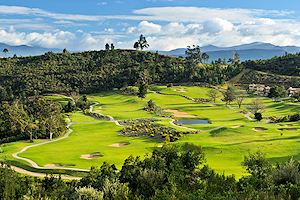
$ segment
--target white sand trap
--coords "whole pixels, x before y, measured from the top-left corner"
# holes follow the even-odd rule
[[[74,165],[68,165],[54,164],[48,164],[43,167],[65,167],[76,166]]]
[[[163,145],[159,145],[156,147],[163,147]]]
[[[289,124],[284,126],[288,127],[291,127],[293,125]]]
[[[263,131],[267,130],[267,129],[260,127],[254,127],[256,128],[252,128],[252,130],[257,131]]]
[[[98,152],[94,153],[88,154],[83,154],[82,153],[81,158],[86,159],[94,159],[99,158],[104,156],[100,155],[97,155],[100,153]]]
[[[95,112],[101,112],[105,110],[103,110],[95,110]]]
[[[287,129],[285,130],[292,131],[296,131],[298,129]]]
[[[163,111],[168,112],[170,112],[174,113],[175,118],[176,117],[186,117],[191,118],[195,118],[198,117],[194,115],[190,115],[186,112],[180,112],[177,110],[173,110],[167,109]]]
[[[276,125],[279,126],[285,126],[283,125]]]
[[[120,147],[125,146],[130,144],[128,142],[124,142],[122,143],[117,143],[109,145],[109,146],[114,147]]]
[[[233,129],[237,128],[241,128],[245,126],[233,126],[230,128],[235,128]]]
[[[87,97],[87,99],[93,99],[93,97]]]

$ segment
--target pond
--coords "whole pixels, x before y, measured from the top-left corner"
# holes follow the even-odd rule
[[[207,120],[195,119],[179,119],[178,122],[180,124],[186,125],[197,124],[210,124]]]

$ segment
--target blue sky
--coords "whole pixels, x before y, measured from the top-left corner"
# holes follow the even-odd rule
[[[105,43],[113,43],[116,48],[131,49],[140,34],[144,35],[150,45],[149,50],[171,50],[177,48],[184,48],[189,45],[197,44],[201,46],[210,44],[218,46],[231,46],[256,42],[264,42],[282,46],[291,45],[300,46],[300,21],[299,17],[300,10],[299,1],[257,0],[248,1],[226,0],[213,0],[209,1],[197,0],[100,0],[89,0],[85,1],[79,0],[9,0],[0,4],[0,42],[12,45],[19,45],[40,46],[48,48],[66,48],[70,51],[79,51],[104,49]]]

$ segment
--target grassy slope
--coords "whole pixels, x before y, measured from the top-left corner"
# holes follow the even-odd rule
[[[287,160],[291,155],[296,159],[300,159],[299,153],[300,149],[298,144],[300,140],[300,123],[284,123],[287,124],[292,124],[298,131],[279,131],[276,129],[288,127],[280,127],[275,124],[264,124],[246,119],[242,114],[236,112],[223,105],[213,107],[208,104],[197,103],[181,97],[173,96],[166,96],[149,93],[146,99],[142,100],[133,96],[125,96],[107,93],[93,95],[93,101],[99,101],[101,106],[105,106],[103,113],[111,115],[117,119],[125,119],[154,116],[142,110],[147,101],[152,98],[159,106],[169,109],[175,109],[193,114],[201,118],[210,118],[214,123],[210,125],[191,125],[188,127],[198,128],[203,130],[211,127],[224,126],[223,130],[207,131],[194,135],[188,135],[181,139],[179,143],[190,142],[203,146],[208,164],[219,172],[225,171],[226,175],[234,173],[238,178],[244,175],[245,170],[241,168],[241,163],[248,150],[253,151],[259,149],[266,153],[272,162]],[[32,159],[42,166],[49,163],[71,164],[75,164],[75,167],[88,168],[91,166],[100,166],[103,161],[114,162],[119,169],[125,160],[130,154],[143,156],[145,152],[151,152],[156,143],[161,144],[157,141],[147,138],[133,138],[118,136],[118,132],[121,128],[110,122],[101,122],[90,124],[76,124],[71,127],[74,131],[67,139],[54,143],[30,149],[21,155]],[[263,99],[267,107],[267,111],[264,115],[277,113],[283,115],[298,109],[294,105],[279,103],[275,103],[267,99]],[[95,122],[95,119],[84,115],[80,113],[76,113],[71,116],[72,120],[76,122]],[[91,160],[80,159],[81,154],[93,153],[94,152],[100,152],[105,157]],[[198,87],[191,89],[188,86],[188,94],[195,98],[196,93],[204,95],[205,89]],[[108,145],[120,142],[130,142],[130,145],[123,147],[109,147]],[[255,127],[263,127],[268,129],[262,132],[256,132],[251,129]],[[160,123],[170,126],[167,119],[163,119]],[[243,128],[233,129],[230,126],[243,125]],[[246,102],[250,102],[249,98]],[[241,109],[245,109],[244,105]]]

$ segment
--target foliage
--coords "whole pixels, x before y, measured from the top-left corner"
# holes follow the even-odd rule
[[[82,112],[86,115],[91,116],[97,119],[101,120],[105,120],[109,121],[111,119],[109,117],[98,113],[92,112],[91,112],[87,109],[86,109]]]
[[[148,136],[154,138],[162,139],[167,141],[174,142],[178,140],[185,134],[189,134],[192,132],[186,132],[178,131],[175,129],[163,126],[153,122],[157,121],[158,120],[154,118],[141,118],[143,119],[127,120],[120,121],[120,125],[121,124],[126,126],[119,132],[121,135],[134,137],[135,136]],[[196,132],[192,131],[193,134],[198,133]]]
[[[216,98],[220,97],[219,94],[220,93],[216,90],[212,89],[213,90],[209,90],[206,94],[209,98],[213,99],[213,100],[215,104]]]
[[[261,113],[255,113],[254,115],[254,119],[258,120],[256,121],[261,121],[263,118]]]
[[[144,48],[148,48],[149,47],[149,43],[148,45],[146,38],[141,34],[139,39],[138,41],[134,43],[134,47],[137,51],[137,49],[141,49],[141,52]]]
[[[252,114],[259,113],[263,113],[265,110],[265,106],[263,102],[260,98],[254,98],[254,100],[253,98],[251,102],[247,107],[247,108]]]
[[[221,100],[224,101],[225,101],[226,105],[230,104],[234,99],[235,101],[235,94],[233,88],[229,87],[228,87],[226,91],[223,92],[223,97],[225,97]]]
[[[142,71],[146,70],[151,78],[149,83],[166,83],[191,82],[205,82],[215,84],[224,82],[236,75],[242,70],[242,66],[223,66],[208,64],[190,67],[190,62],[180,58],[165,56],[157,53],[128,50],[117,50],[111,51],[104,50],[100,51],[91,51],[76,53],[60,53],[56,54],[49,52],[41,56],[29,57],[21,57],[6,59],[0,59],[0,100],[5,101],[12,100],[17,97],[26,96],[32,96],[36,94],[52,93],[67,94],[74,92],[87,94],[110,90],[117,88],[119,89],[125,86],[134,86],[139,77],[138,74]]]

